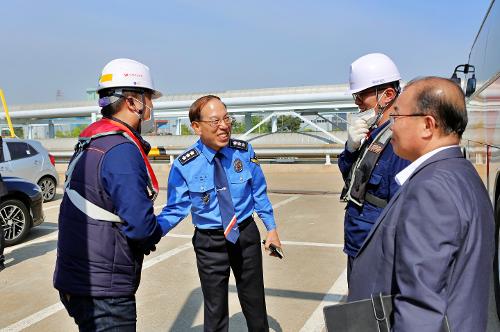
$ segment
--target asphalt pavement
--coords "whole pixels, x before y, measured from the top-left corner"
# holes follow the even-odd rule
[[[336,165],[262,165],[268,182],[269,196],[273,205],[285,256],[283,260],[268,256],[264,251],[264,273],[267,308],[271,331],[324,331],[322,306],[341,302],[347,291],[345,276],[346,259],[342,251],[343,241],[343,214],[345,204],[338,200],[343,181]],[[63,191],[59,188],[56,200],[44,204],[45,222],[33,230],[23,243],[6,249],[6,269],[0,273],[0,331],[77,331],[76,325],[60,304],[57,291],[52,287],[52,276],[55,262],[59,207]],[[193,227],[189,217],[158,243],[157,250],[145,259],[141,284],[137,293],[138,331],[203,331],[203,299],[196,267],[195,257],[191,242]],[[234,280],[231,278],[229,290],[230,331],[246,331],[246,324],[238,300]],[[154,164],[162,189],[155,203],[155,211],[159,214],[166,201],[167,164]],[[263,223],[256,218],[263,239],[266,235]],[[58,165],[58,169],[62,174],[66,165]]]

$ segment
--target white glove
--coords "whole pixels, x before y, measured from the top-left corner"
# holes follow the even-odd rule
[[[348,136],[346,147],[349,152],[353,152],[357,150],[360,146],[362,141],[366,136],[369,130],[367,122],[365,120],[358,118],[354,122],[347,130]]]

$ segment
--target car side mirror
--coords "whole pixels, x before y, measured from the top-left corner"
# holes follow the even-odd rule
[[[467,98],[468,97],[472,95],[475,92],[476,88],[476,81],[475,74],[473,74],[472,77],[467,80],[466,93],[465,93]]]

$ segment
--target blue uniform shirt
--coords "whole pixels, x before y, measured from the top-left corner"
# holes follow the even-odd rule
[[[203,229],[222,229],[222,224],[214,182],[214,157],[216,152],[199,141],[174,161],[169,176],[167,194],[167,204],[157,218],[164,235],[173,228],[191,212],[194,226]],[[251,216],[254,210],[263,221],[268,232],[276,228],[272,206],[267,196],[267,187],[264,175],[260,167],[250,144],[240,141],[242,145],[226,146],[219,151],[223,154],[222,163],[225,170],[238,223]],[[187,156],[187,162],[181,163],[182,158]]]
[[[353,258],[356,255],[375,222],[381,213],[383,209],[366,202],[360,207],[352,202],[347,202],[344,224],[344,234],[345,239],[344,252]],[[382,153],[370,177],[367,187],[367,191],[377,197],[389,201],[400,187],[395,180],[395,175],[408,166],[410,162],[397,156],[393,150],[392,144],[388,144]],[[346,148],[339,156],[338,164],[344,179],[347,177],[356,160],[359,156],[359,149],[351,153]],[[366,144],[370,144],[384,126],[390,125],[388,120],[383,125],[373,130]]]

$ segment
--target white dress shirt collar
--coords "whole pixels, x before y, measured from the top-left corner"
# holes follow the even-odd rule
[[[434,155],[439,152],[445,149],[454,147],[458,147],[458,145],[450,145],[452,146],[447,146],[436,149],[429,152],[421,156],[401,171],[395,176],[395,179],[398,184],[398,185],[402,186],[419,166]]]

